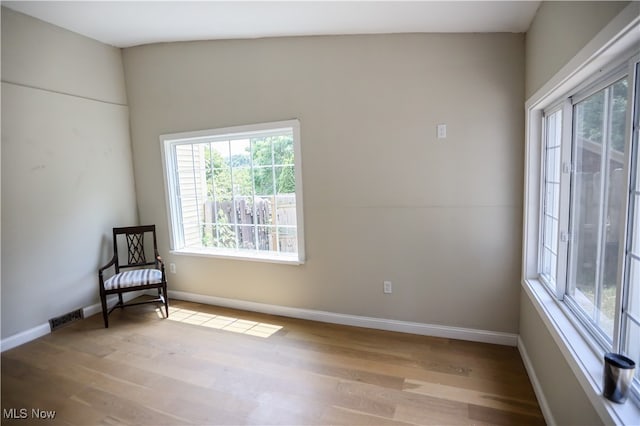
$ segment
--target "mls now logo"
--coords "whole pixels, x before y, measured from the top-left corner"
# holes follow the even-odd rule
[[[26,408],[12,408],[8,409],[3,409],[3,418],[8,419],[24,419],[28,418],[37,419],[54,419],[56,415],[56,411],[52,410],[43,410],[38,408],[34,408],[30,411]]]

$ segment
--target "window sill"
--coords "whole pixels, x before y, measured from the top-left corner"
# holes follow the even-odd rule
[[[542,318],[593,406],[605,424],[614,424],[635,425],[640,417],[640,408],[632,394],[625,404],[616,404],[605,399],[602,395],[603,352],[594,350],[596,344],[585,337],[579,329],[579,325],[573,322],[567,309],[563,304],[552,297],[542,283],[536,279],[523,280],[523,288]]]
[[[259,262],[285,264],[292,265],[301,265],[305,263],[304,259],[299,259],[297,254],[278,254],[255,252],[244,250],[238,250],[236,251],[226,250],[202,249],[188,248],[190,249],[171,250],[170,253],[174,255],[179,255],[205,257],[226,259],[231,260],[252,261]]]

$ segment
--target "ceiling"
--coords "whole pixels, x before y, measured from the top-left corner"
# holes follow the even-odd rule
[[[526,32],[540,3],[538,1],[283,1],[54,1],[3,1],[1,5],[116,47],[125,47],[160,42],[315,35],[407,33],[425,32]]]

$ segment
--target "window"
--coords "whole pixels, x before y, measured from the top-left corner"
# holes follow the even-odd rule
[[[299,124],[296,120],[167,135],[161,136],[165,170],[165,178],[172,250],[177,252],[242,258],[246,259],[300,263],[304,262],[304,249],[302,219],[302,193],[300,159]]]
[[[640,86],[639,65],[637,56],[605,75],[587,81],[578,89],[550,102],[550,107],[543,111],[540,129],[540,192],[537,275],[554,297],[564,305],[600,350],[621,352],[638,362],[640,357],[640,204],[638,150],[638,129],[631,130],[632,113],[637,123],[640,106],[638,91]],[[636,395],[640,389],[640,375],[636,374],[634,384]]]

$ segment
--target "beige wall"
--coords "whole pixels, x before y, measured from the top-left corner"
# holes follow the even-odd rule
[[[571,1],[542,2],[526,35],[526,99],[531,96],[554,75],[572,58],[613,18],[630,2],[598,1],[575,2]]]
[[[97,268],[107,257],[110,250],[110,228],[117,225],[135,224],[137,220],[128,119],[122,62],[119,50],[2,7],[2,293],[2,339],[47,322],[50,318],[98,302]]]
[[[518,329],[519,280],[521,240],[524,74],[524,36],[516,34],[311,37],[157,44],[125,49],[123,54],[130,109],[134,164],[141,221],[159,225],[162,253],[177,266],[177,274],[169,276],[170,288],[193,293],[358,315],[516,333]],[[288,119],[300,119],[303,172],[307,264],[295,266],[169,255],[159,134]],[[435,139],[437,122],[448,124],[448,138],[443,141]],[[393,281],[393,295],[382,295],[382,280]]]

